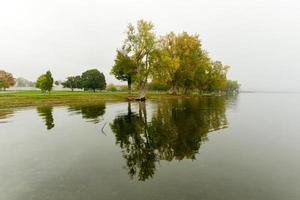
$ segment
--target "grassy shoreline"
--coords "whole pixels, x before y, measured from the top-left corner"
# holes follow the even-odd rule
[[[126,101],[129,94],[126,92],[95,92],[97,93],[92,92],[74,91],[75,92],[69,91],[52,91],[50,94],[46,93],[42,93],[39,91],[10,91],[8,92],[0,92],[0,108],[19,107],[31,106],[50,105],[61,105],[66,104],[85,103],[83,102],[89,103],[93,103],[99,101]],[[147,99],[162,99],[177,98],[181,97],[190,98],[191,96],[174,95],[170,95],[165,92],[147,92]],[[137,96],[137,93],[134,93],[130,96]],[[200,96],[198,95],[191,95],[194,96]]]

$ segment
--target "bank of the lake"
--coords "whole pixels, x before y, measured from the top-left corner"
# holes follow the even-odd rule
[[[69,91],[53,91],[49,94],[50,93],[42,93],[39,91],[9,91],[3,92],[3,90],[0,94],[0,108],[14,107],[33,106],[45,105],[49,104],[54,105],[60,105],[72,103],[92,102],[104,100],[117,101],[122,101],[126,100],[129,95],[127,92],[99,92]],[[193,96],[200,96],[197,94],[188,96],[176,95],[171,95],[164,92],[151,92],[151,91],[147,93],[147,98],[152,99],[168,99],[173,98],[184,97],[189,98]],[[133,92],[130,96],[137,96],[137,93]]]

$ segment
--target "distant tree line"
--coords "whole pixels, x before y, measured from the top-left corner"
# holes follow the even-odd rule
[[[69,76],[66,81],[62,82],[63,87],[65,88],[69,88],[73,91],[75,89],[93,90],[94,92],[97,90],[104,90],[106,87],[106,82],[104,74],[99,71],[100,70],[94,69],[93,69],[85,71],[80,77],[80,75],[74,76]]]
[[[81,74],[83,75],[71,76],[67,77],[67,81],[61,82],[61,85],[65,88],[69,88],[73,91],[75,89],[93,90],[94,92],[97,90],[104,90],[106,87],[106,82],[104,74],[99,71],[100,70],[94,69],[90,69]],[[42,90],[42,92],[49,92],[52,90],[54,81],[52,75],[50,71],[45,72],[47,73],[41,75],[37,80],[36,85],[36,87]],[[58,85],[60,84],[60,81],[55,81],[55,84]]]
[[[18,87],[35,87],[35,83],[24,78],[20,77],[18,78],[16,78],[16,82],[15,86]]]

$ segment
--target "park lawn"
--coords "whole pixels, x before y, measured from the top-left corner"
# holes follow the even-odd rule
[[[60,105],[76,103],[91,103],[99,101],[107,100],[112,101],[126,101],[128,96],[138,96],[135,92],[130,95],[126,92],[99,92],[69,91],[53,91],[50,93],[42,93],[39,91],[10,91],[6,92],[0,92],[0,108],[17,107],[29,106],[52,105]],[[172,98],[176,98],[180,96],[169,95],[164,92],[147,92],[147,98],[151,99]]]

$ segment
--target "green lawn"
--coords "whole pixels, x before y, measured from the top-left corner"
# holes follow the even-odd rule
[[[28,91],[4,91],[0,92],[0,97],[23,97],[42,98],[50,98],[60,96],[70,97],[73,96],[110,96],[124,97],[128,96],[128,93],[126,92],[96,92],[72,91],[52,91],[49,93],[42,93],[41,91],[35,90],[32,90]]]
[[[50,93],[42,93],[39,91],[9,91],[3,92],[3,90],[0,94],[0,108],[13,107],[27,106],[34,105],[43,105],[52,104],[50,105],[63,104],[77,103],[88,102],[93,102],[106,100],[119,101],[125,101],[129,95],[127,92],[93,92],[73,91],[75,92],[69,91],[53,91],[49,94]],[[168,98],[175,98],[180,96],[169,95],[164,92],[147,92],[147,98],[151,99]],[[134,93],[130,96],[137,96],[137,93]]]

